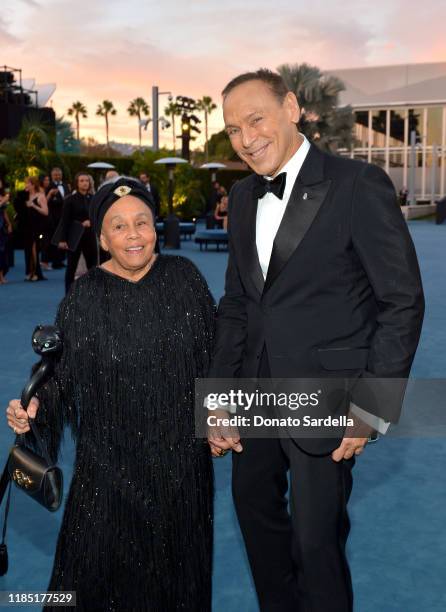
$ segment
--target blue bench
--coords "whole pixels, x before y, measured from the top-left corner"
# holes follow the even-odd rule
[[[180,222],[180,234],[181,238],[186,239],[192,240],[192,237],[195,232],[196,226],[195,228],[195,223],[191,222]],[[156,222],[156,231],[159,237],[164,236],[164,222]]]
[[[228,242],[228,234],[226,230],[218,229],[214,230],[205,230],[197,231],[195,235],[195,241],[200,247],[201,252],[204,245],[206,251],[209,245],[215,245],[218,252],[221,246],[227,248]]]

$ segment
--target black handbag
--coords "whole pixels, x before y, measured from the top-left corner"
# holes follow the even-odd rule
[[[12,481],[20,489],[51,512],[55,512],[61,506],[63,487],[63,474],[60,468],[52,462],[45,444],[39,432],[34,419],[28,418],[30,429],[34,436],[40,455],[25,446],[24,435],[16,435],[15,445],[11,448],[7,462],[0,481],[0,505],[9,484],[0,549],[0,576],[6,574],[8,569],[8,555],[5,541],[6,537],[7,518],[9,513]],[[62,343],[60,334],[56,328],[50,327],[38,326],[33,335],[32,343],[34,351],[42,356],[42,360],[37,366],[30,380],[22,392],[21,405],[26,410],[37,389],[42,386],[53,372],[54,362],[54,356],[61,352]]]

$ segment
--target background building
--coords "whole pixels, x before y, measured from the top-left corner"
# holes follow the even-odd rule
[[[55,114],[53,109],[45,106],[57,87],[53,84],[37,85],[35,79],[22,79],[22,70],[5,66],[0,66],[0,142],[4,139],[13,139],[18,136],[24,119],[31,118],[38,120],[55,129]]]
[[[353,106],[355,117],[355,143],[351,150],[339,150],[341,154],[363,159],[381,166],[388,172],[398,190],[404,186],[411,187],[411,175],[413,175],[413,191],[417,200],[431,201],[445,195],[446,179],[446,62],[335,70],[326,72],[339,77],[347,88],[341,95],[341,104]],[[411,131],[416,133],[416,144],[411,148]],[[416,170],[411,173],[412,166]]]

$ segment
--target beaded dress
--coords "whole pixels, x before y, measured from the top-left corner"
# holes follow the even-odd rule
[[[194,438],[194,378],[206,376],[213,337],[215,306],[205,282],[193,264],[183,257],[159,255],[150,271],[137,282],[130,282],[97,266],[77,281],[59,307],[57,323],[63,334],[64,350],[53,377],[39,393],[40,407],[36,418],[53,458],[57,457],[64,426],[70,425],[76,444],[74,474],[66,503],[48,591],[77,591],[77,610],[93,611],[206,612],[211,610],[212,515],[213,478],[210,451],[204,440]]]

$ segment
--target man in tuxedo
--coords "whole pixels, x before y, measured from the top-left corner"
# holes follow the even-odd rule
[[[416,254],[392,184],[385,172],[376,166],[327,154],[308,141],[297,129],[300,113],[296,96],[288,90],[280,76],[266,69],[238,76],[223,89],[223,109],[226,129],[235,152],[255,173],[233,185],[229,200],[229,256],[224,296],[219,304],[216,341],[209,378],[319,378],[337,376],[366,380],[407,378],[418,342],[424,311],[424,300]],[[385,431],[390,421],[396,422],[400,406],[394,397],[382,396],[374,408],[353,393],[346,407],[355,422],[337,437],[301,438],[291,435],[267,439],[242,438],[214,426],[208,436],[214,457],[233,449],[233,496],[262,612],[352,612],[353,596],[345,549],[349,528],[347,504],[351,492],[353,464],[373,430]],[[287,502],[288,472],[290,477],[289,510]]]
[[[64,200],[70,193],[69,187],[63,180],[63,174],[61,168],[53,167],[50,174],[51,181],[46,191],[49,212],[48,219],[48,234],[43,251],[42,262],[44,269],[48,269],[51,261],[53,269],[59,269],[64,267],[65,252],[56,246],[51,244],[51,240],[61,220]]]

